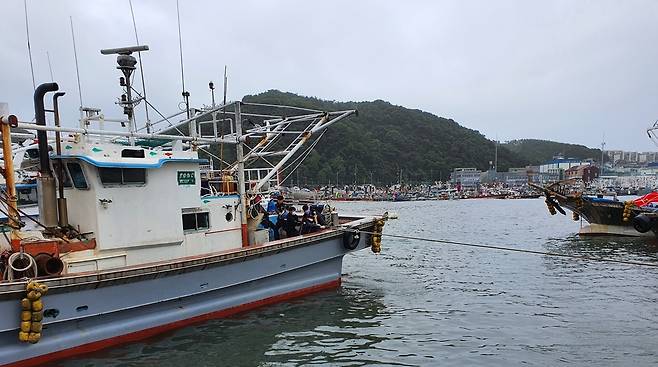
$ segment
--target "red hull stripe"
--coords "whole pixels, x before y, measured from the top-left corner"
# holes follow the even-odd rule
[[[96,351],[121,344],[137,341],[143,339],[171,330],[213,319],[221,318],[267,305],[292,299],[320,291],[337,288],[341,283],[341,278],[325,283],[274,296],[264,299],[221,310],[155,327],[90,343],[48,354],[13,363],[0,366],[1,367],[24,367],[35,366],[49,362],[82,354]],[[47,334],[43,337],[48,338]]]

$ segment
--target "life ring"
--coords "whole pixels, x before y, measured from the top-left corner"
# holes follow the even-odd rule
[[[344,233],[343,238],[343,245],[346,249],[351,250],[352,250],[356,249],[360,241],[360,233],[357,229],[357,231],[349,231]]]

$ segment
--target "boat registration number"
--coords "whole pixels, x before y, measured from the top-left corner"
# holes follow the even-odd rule
[[[195,172],[193,171],[178,171],[177,174],[178,185],[195,185],[196,181],[195,180]]]

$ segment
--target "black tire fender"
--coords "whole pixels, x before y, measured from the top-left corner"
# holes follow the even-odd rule
[[[352,250],[356,249],[359,244],[361,235],[359,231],[357,230],[355,231],[348,231],[343,234],[343,245],[346,249],[351,250]]]

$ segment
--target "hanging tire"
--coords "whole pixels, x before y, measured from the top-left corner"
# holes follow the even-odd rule
[[[351,250],[352,250],[356,249],[359,244],[360,240],[360,232],[356,231],[357,232],[348,231],[350,232],[345,232],[343,236],[343,245],[346,249]]]

